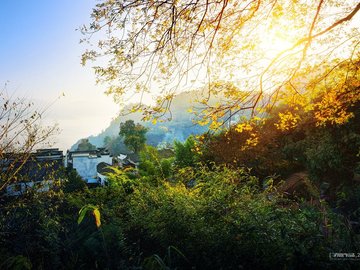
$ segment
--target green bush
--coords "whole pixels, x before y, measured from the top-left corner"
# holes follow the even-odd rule
[[[230,170],[224,167],[211,171],[205,168],[197,169],[196,176],[197,185],[193,188],[189,189],[180,181],[174,184],[166,183],[156,187],[148,185],[140,185],[131,196],[129,207],[130,219],[130,226],[136,228],[145,255],[158,254],[164,254],[169,246],[174,246],[182,252],[187,259],[179,262],[181,267],[188,267],[188,263],[200,269],[231,269],[240,266],[254,268],[299,268],[303,266],[325,268],[332,265],[328,258],[330,252],[335,252],[348,249],[350,235],[340,217],[336,215],[324,204],[320,207],[306,206],[300,207],[278,195],[273,187],[269,187],[264,192],[259,186],[259,180],[243,170]]]

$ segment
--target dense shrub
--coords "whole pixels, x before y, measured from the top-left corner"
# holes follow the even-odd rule
[[[143,244],[144,254],[165,254],[168,247],[173,246],[182,251],[187,260],[181,258],[179,263],[182,267],[195,266],[200,269],[232,269],[240,266],[255,268],[300,268],[304,266],[325,268],[332,265],[328,258],[330,252],[334,252],[352,247],[359,242],[350,241],[351,237],[340,216],[335,215],[324,203],[321,207],[308,206],[300,207],[276,194],[275,188],[271,187],[264,191],[259,187],[258,179],[249,175],[245,170],[230,170],[222,167],[212,172],[204,168],[196,173],[197,185],[191,189],[186,188],[182,183],[170,184],[165,184],[156,188],[144,185],[140,186],[134,193],[130,201],[129,209],[131,217],[130,221],[132,226],[136,227]]]

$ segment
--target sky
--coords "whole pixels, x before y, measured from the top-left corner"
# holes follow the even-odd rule
[[[50,107],[45,114],[44,124],[58,124],[61,131],[55,138],[55,146],[65,151],[80,138],[98,134],[109,125],[111,119],[115,117],[120,109],[119,105],[115,104],[112,99],[104,94],[105,87],[95,83],[95,77],[91,66],[83,67],[80,63],[81,54],[85,51],[85,47],[78,42],[83,37],[78,29],[81,25],[89,23],[91,11],[97,0],[39,0],[35,1],[21,0],[1,0],[0,10],[0,90],[7,84],[6,90],[10,95],[28,98],[33,101],[40,108]]]

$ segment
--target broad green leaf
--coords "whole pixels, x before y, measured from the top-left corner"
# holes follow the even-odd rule
[[[79,211],[79,215],[77,223],[80,224],[83,220],[85,216],[87,211],[88,211],[88,206],[86,206],[82,207]]]

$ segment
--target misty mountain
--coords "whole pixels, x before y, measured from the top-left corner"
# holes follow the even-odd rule
[[[139,123],[148,128],[147,137],[147,144],[155,146],[164,143],[173,143],[174,140],[185,141],[187,137],[193,134],[195,135],[204,133],[208,130],[208,126],[201,126],[194,124],[193,120],[195,116],[187,110],[192,107],[193,103],[196,98],[196,91],[184,92],[175,96],[172,102],[171,109],[172,117],[171,121],[153,123],[149,121],[141,121],[143,116],[139,112],[126,115],[119,115],[113,119],[108,127],[96,136],[92,135],[87,138],[90,143],[98,147],[103,147],[105,138],[108,137],[115,139],[119,133],[120,123],[128,120],[132,120],[136,123]],[[75,150],[81,139],[71,147],[71,150]],[[127,148],[123,146],[125,153]]]

